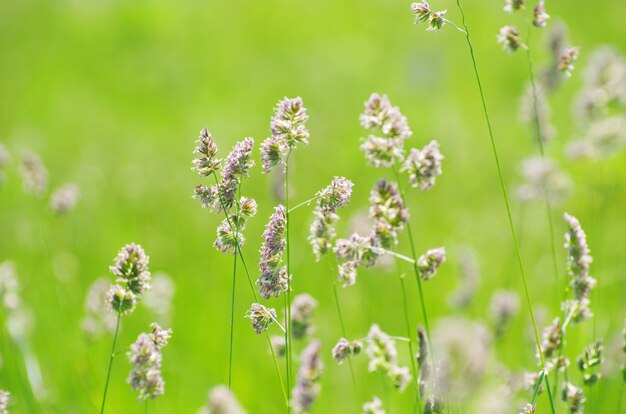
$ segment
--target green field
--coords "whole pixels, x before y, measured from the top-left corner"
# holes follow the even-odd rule
[[[258,214],[248,222],[243,253],[254,281],[258,276],[259,249],[267,220],[280,200],[281,176],[261,173],[258,146],[268,135],[273,109],[281,98],[301,96],[309,114],[310,145],[298,147],[290,157],[290,202],[294,205],[310,198],[338,175],[355,182],[350,205],[338,211],[337,236],[345,238],[367,212],[370,189],[379,178],[395,179],[390,169],[369,167],[359,145],[367,133],[358,122],[364,103],[373,92],[385,93],[407,118],[413,134],[405,146],[419,148],[436,138],[444,156],[443,173],[429,192],[407,189],[406,199],[417,252],[444,245],[449,253],[437,276],[423,286],[432,331],[470,319],[490,329],[490,300],[495,291],[506,288],[519,294],[519,310],[505,334],[482,349],[486,375],[472,379],[471,398],[450,405],[450,413],[500,413],[490,398],[506,400],[506,412],[513,412],[532,395],[522,389],[511,398],[502,393],[502,367],[515,374],[538,370],[530,318],[474,74],[464,35],[447,24],[440,32],[426,32],[424,25],[414,25],[408,1],[385,0],[153,1],[7,0],[0,2],[0,141],[11,155],[0,191],[0,262],[13,261],[18,277],[23,308],[30,312],[30,322],[19,320],[24,336],[10,335],[8,307],[0,307],[0,387],[11,392],[10,413],[99,413],[113,334],[90,340],[81,329],[87,292],[97,278],[115,279],[108,269],[120,248],[131,241],[142,245],[150,257],[150,272],[168,274],[176,285],[170,314],[163,325],[174,329],[170,344],[162,350],[165,394],[147,404],[150,413],[196,413],[206,402],[209,389],[228,381],[232,272],[233,258],[211,247],[222,216],[212,214],[191,197],[197,184],[210,184],[191,171],[195,139],[203,126],[211,131],[223,157],[244,137],[255,137],[254,167],[241,192],[258,200]],[[514,189],[522,183],[521,161],[539,154],[532,126],[519,120],[520,100],[529,82],[526,51],[508,54],[495,41],[500,27],[514,23],[527,40],[527,27],[523,15],[503,12],[504,0],[463,1],[477,56],[533,304],[540,330],[556,316],[567,274],[563,211],[577,216],[586,232],[593,259],[591,273],[599,283],[590,298],[595,317],[566,331],[570,381],[582,384],[575,359],[593,339],[604,339],[603,379],[587,390],[586,413],[619,413],[620,399],[626,400],[622,376],[626,283],[626,152],[623,145],[603,158],[573,159],[565,155],[570,142],[586,137],[586,126],[573,109],[594,49],[607,44],[626,56],[626,2],[546,1],[551,20],[547,29],[534,29],[529,43],[536,70],[551,60],[545,39],[557,21],[568,25],[569,44],[581,47],[575,70],[548,99],[555,133],[544,150],[571,179],[571,194],[552,206],[560,287],[556,286],[545,202],[520,202]],[[330,351],[342,335],[331,281],[338,275],[331,256],[317,263],[307,240],[313,207],[301,207],[290,215],[290,246],[293,295],[308,292],[320,303],[314,314],[315,337],[321,341],[324,372],[312,413],[360,413],[362,404],[377,394],[389,413],[411,413],[415,396],[412,386],[399,394],[381,374],[368,372],[366,355],[353,359],[354,386],[348,364],[336,365]],[[337,290],[349,339],[364,338],[374,322],[392,336],[407,336],[399,272],[406,275],[411,335],[422,320],[418,291],[410,263],[389,264],[360,270],[356,285]],[[254,298],[240,266],[235,293],[233,392],[249,413],[287,412],[265,336],[255,334],[244,316]],[[124,352],[157,316],[140,303],[136,311],[123,319],[107,399],[107,413],[143,412],[144,406],[126,382],[131,367]],[[462,257],[467,248],[474,251],[481,279],[471,304],[462,311],[450,306],[450,297],[462,282]],[[49,188],[40,198],[24,192],[19,160],[29,151],[37,153],[49,172]],[[69,181],[81,189],[77,208],[63,216],[51,214],[49,192]],[[445,17],[460,25],[462,18],[454,0],[431,0],[434,9],[449,9]],[[410,366],[407,344],[397,342],[399,363]],[[395,251],[410,256],[410,243],[405,231]],[[537,413],[550,413],[546,393],[539,395]],[[282,314],[283,298],[262,302]],[[610,109],[613,116],[626,117],[625,106]],[[294,363],[304,345],[294,340]],[[570,412],[558,397],[557,412]]]

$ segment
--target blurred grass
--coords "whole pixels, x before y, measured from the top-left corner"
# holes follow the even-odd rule
[[[200,209],[190,195],[198,180],[190,170],[191,151],[199,128],[208,125],[223,153],[244,136],[265,139],[274,103],[284,96],[302,95],[310,115],[311,144],[292,154],[293,202],[307,199],[337,174],[355,180],[354,200],[342,214],[338,234],[346,234],[350,215],[365,207],[372,183],[388,172],[368,168],[357,146],[363,132],[357,122],[363,101],[374,91],[386,93],[408,118],[414,133],[409,145],[421,146],[430,139],[438,139],[445,155],[444,173],[433,192],[409,196],[418,252],[437,245],[449,246],[449,262],[426,288],[431,320],[451,313],[446,299],[458,282],[455,252],[461,244],[473,246],[480,260],[482,285],[469,317],[485,318],[493,291],[505,286],[522,291],[466,47],[459,32],[428,33],[413,25],[407,2],[381,0],[253,1],[27,1],[0,2],[0,139],[14,153],[7,184],[0,192],[0,258],[16,261],[25,301],[37,317],[32,339],[50,398],[42,407],[29,408],[30,394],[17,388],[15,368],[5,341],[1,345],[0,389],[12,383],[15,405],[12,412],[93,412],[100,401],[111,338],[88,343],[79,331],[85,294],[92,281],[105,274],[119,247],[132,240],[143,245],[151,257],[151,270],[168,272],[176,282],[172,340],[164,355],[165,394],[152,406],[159,412],[194,412],[204,403],[209,387],[227,381],[228,330],[231,258],[217,254],[211,246],[219,219]],[[582,81],[578,72],[552,100],[557,139],[546,148],[574,177],[576,192],[555,214],[559,248],[564,228],[559,216],[563,209],[577,215],[588,233],[594,261],[592,271],[599,278],[598,335],[605,338],[620,331],[625,314],[624,306],[625,154],[604,162],[570,162],[561,157],[567,139],[580,134],[571,116],[571,102]],[[529,129],[517,121],[519,98],[527,78],[524,55],[505,55],[494,41],[498,28],[516,19],[502,12],[501,1],[464,2],[477,51],[509,187],[518,182],[518,161],[536,152]],[[321,301],[316,316],[318,335],[324,342],[326,369],[321,396],[313,412],[353,412],[374,394],[386,397],[379,378],[366,372],[364,361],[355,360],[358,388],[352,391],[347,366],[336,366],[327,353],[340,335],[325,263],[314,264],[306,238],[311,215],[304,207],[292,216],[294,292],[309,292]],[[405,334],[397,275],[376,269],[361,272],[356,287],[339,291],[349,336],[363,337],[373,321],[390,333]],[[236,320],[234,391],[250,412],[281,412],[280,392],[264,337],[256,337],[243,319]],[[609,42],[626,52],[625,3],[619,0],[602,2],[602,13],[591,12],[586,1],[548,2],[549,13],[569,23],[571,41],[581,47],[581,69],[593,47]],[[555,308],[545,217],[542,204],[525,206],[514,204],[534,302]],[[78,209],[62,219],[49,216],[45,202],[23,194],[15,160],[28,148],[39,152],[49,170],[53,187],[70,180],[82,188]],[[244,253],[251,269],[256,269],[261,232],[275,204],[271,178],[255,171],[242,190],[259,201],[259,214],[249,223]],[[528,314],[524,306],[510,333],[497,347],[497,357],[513,369],[530,369],[534,363],[534,347],[527,339]],[[142,411],[124,381],[130,366],[123,355],[115,360],[108,412]],[[119,345],[127,347],[152,319],[143,308],[124,320]],[[595,412],[613,412],[619,393],[616,381],[607,383]],[[575,355],[591,339],[591,324],[572,331],[567,345]],[[242,317],[252,298],[243,273],[239,274],[236,313]],[[406,412],[412,399],[409,392],[400,396],[389,392],[388,412]],[[408,283],[414,324],[419,320],[415,283]],[[453,1],[440,1],[451,20],[460,21]],[[564,270],[565,254],[559,249],[559,266]]]

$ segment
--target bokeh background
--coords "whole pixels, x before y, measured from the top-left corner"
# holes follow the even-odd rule
[[[201,127],[207,126],[225,155],[236,141],[250,135],[259,142],[267,136],[274,105],[284,96],[302,96],[309,111],[310,146],[298,148],[292,156],[292,203],[306,200],[338,174],[355,181],[352,203],[341,212],[338,234],[347,235],[353,218],[366,211],[370,187],[390,171],[369,167],[358,147],[364,133],[357,119],[370,92],[386,93],[405,114],[414,133],[407,145],[419,147],[436,138],[445,156],[444,173],[430,193],[410,192],[409,203],[418,251],[445,244],[449,259],[425,290],[431,324],[450,316],[488,321],[490,298],[497,289],[508,288],[521,294],[522,288],[464,36],[450,27],[433,34],[414,24],[408,1],[372,0],[165,1],[57,0],[0,1],[0,140],[12,155],[0,193],[0,259],[15,262],[24,306],[32,312],[32,327],[25,346],[39,362],[45,394],[38,399],[26,380],[23,349],[2,329],[0,387],[13,392],[12,413],[80,413],[98,411],[112,336],[90,339],[81,331],[87,290],[98,277],[112,278],[107,269],[121,246],[134,240],[150,254],[152,272],[167,272],[176,285],[169,325],[175,333],[164,353],[165,394],[149,406],[154,413],[195,412],[204,404],[210,387],[227,382],[231,273],[232,259],[211,248],[219,220],[191,198],[194,186],[202,182],[190,170],[194,142]],[[567,333],[572,360],[595,335],[610,342],[620,337],[625,315],[626,152],[600,160],[571,160],[563,154],[568,142],[584,133],[572,112],[572,103],[582,84],[582,71],[593,49],[607,43],[626,54],[626,2],[611,0],[592,6],[582,0],[548,1],[548,13],[568,25],[571,42],[582,49],[575,73],[550,99],[555,136],[546,150],[573,179],[573,194],[554,209],[559,265],[563,278],[565,266],[563,210],[578,216],[586,230],[594,259],[591,272],[600,281],[593,299],[596,319]],[[367,373],[365,357],[353,361],[358,385],[352,388],[348,367],[332,362],[329,351],[340,335],[327,262],[316,263],[306,239],[312,210],[303,207],[292,215],[293,290],[312,294],[320,303],[314,318],[326,365],[321,394],[312,412],[358,412],[363,402],[378,394],[390,413],[410,411],[411,391],[399,394],[386,389],[379,375]],[[507,183],[511,191],[521,183],[520,161],[538,152],[530,128],[519,121],[519,104],[528,78],[524,53],[508,55],[494,41],[499,27],[513,23],[525,28],[523,18],[502,12],[503,1],[466,1],[465,6],[480,64]],[[264,335],[256,336],[242,317],[253,299],[243,273],[238,274],[233,392],[251,413],[283,412],[283,401]],[[364,337],[374,321],[391,334],[406,335],[398,276],[394,269],[377,268],[360,272],[357,284],[339,292],[349,337]],[[519,232],[533,301],[548,323],[557,307],[544,205],[540,202],[523,204],[513,197],[513,212]],[[61,218],[50,213],[47,196],[38,198],[23,192],[18,160],[28,151],[37,152],[49,171],[50,189],[71,181],[81,189],[76,209]],[[504,364],[513,372],[535,369],[527,308],[523,302],[506,335],[494,344],[490,365]],[[255,277],[262,230],[277,201],[274,177],[256,168],[242,190],[259,202],[259,214],[248,223],[244,253]],[[450,306],[449,297],[460,283],[459,252],[468,246],[475,251],[481,281],[472,306],[460,313]],[[107,412],[130,413],[144,410],[125,382],[130,366],[123,353],[115,359]],[[590,399],[588,412],[614,413],[623,391],[619,375],[605,380]],[[123,321],[118,350],[124,351],[156,316],[142,306]],[[534,35],[532,47],[538,67],[549,57],[542,34]],[[408,278],[412,324],[419,321],[416,283]],[[461,22],[455,2],[441,0],[432,7],[448,9],[447,18]],[[489,394],[498,380],[491,376],[476,396]],[[406,349],[399,343],[400,360],[408,365]],[[477,402],[458,412],[477,412]],[[404,236],[397,250],[409,252]]]

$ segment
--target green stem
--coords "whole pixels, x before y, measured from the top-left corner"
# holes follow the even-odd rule
[[[410,221],[407,221],[406,225],[411,249],[413,269],[418,287],[418,289],[423,320],[428,339],[427,340],[429,343],[430,339],[430,330],[426,308],[425,301],[420,274],[417,264],[417,257]],[[392,169],[394,173],[403,203],[406,207],[406,201],[403,189],[400,182],[400,177],[397,170],[394,165]],[[430,353],[433,367],[435,367],[434,357],[433,354],[432,349],[429,345],[431,352]]]
[[[411,327],[409,315],[408,304],[405,282],[404,281],[404,276],[402,273],[400,276],[400,282],[402,290],[406,329],[407,331],[407,335],[410,340],[408,345],[409,349],[409,358],[411,362],[412,370],[415,383],[415,389],[416,395],[413,409],[413,413],[416,413],[418,406],[421,414],[421,403],[419,395],[419,388],[418,375],[417,371],[415,354],[413,350],[412,341],[413,336],[411,332]]]
[[[502,193],[508,218],[509,225],[515,248],[518,264],[522,277],[524,291],[532,323],[534,335],[540,358],[542,368],[545,369],[546,367],[534,313],[528,287],[524,268],[512,216],[505,184],[499,158],[496,144],[484,94],[482,83],[480,77],[475,54],[471,40],[468,26],[465,20],[465,15],[460,0],[455,0],[462,16],[462,20],[466,33],[465,37],[468,45],[474,71],[480,95],[483,110],[489,134],[492,149],[498,173]],[[552,413],[556,414],[556,410],[551,397],[551,390],[549,393]]]
[[[274,363],[279,379],[283,396],[285,400],[286,405],[289,406],[289,399],[286,392],[279,366],[275,352],[269,333],[266,330],[266,335]]]
[[[288,210],[289,214],[290,213],[301,207],[305,205],[307,205],[316,200],[320,198],[319,194],[295,206]]]
[[[237,261],[237,255],[236,252],[233,256],[234,259],[233,264],[233,277],[232,282],[231,305],[230,335],[229,352],[229,366],[228,385],[230,391],[232,387],[232,374],[233,356],[234,320],[235,298],[236,275]]]
[[[244,268],[245,273],[251,290],[253,294],[254,301],[257,302],[259,301],[251,276],[239,243],[237,238],[235,242],[237,252],[240,259]],[[224,212],[225,217],[230,228],[234,232],[235,230],[229,217],[227,212],[224,208],[224,204],[220,198],[220,203]],[[284,395],[286,395],[286,393],[282,378],[279,371],[278,374],[282,390]],[[273,355],[275,355],[275,351],[270,340],[270,348]],[[214,172],[214,176],[217,184],[218,180],[217,175]],[[274,359],[276,367],[278,366],[275,356]],[[287,398],[287,405],[289,405],[289,401]]]
[[[538,396],[540,388],[546,374],[546,371],[542,370],[541,370],[537,381],[531,401],[531,404],[535,405],[537,396]]]
[[[334,269],[333,269],[331,264],[329,262],[329,267],[331,268],[331,272],[328,273],[330,278],[331,283],[333,290],[334,298],[342,335],[344,338],[348,338],[346,331],[340,304],[338,292],[335,280],[333,276]],[[352,381],[353,389],[356,390],[356,380],[351,359],[349,357],[348,362]]]
[[[286,329],[285,333],[286,353],[287,379],[287,394],[290,401],[290,387],[292,372],[292,353],[291,330],[291,282],[290,249],[290,230],[289,207],[289,160],[291,152],[290,148],[285,160],[285,194],[286,228],[285,236],[286,240],[286,250],[287,286],[285,310],[286,314]],[[291,412],[291,405],[288,405],[288,412]]]
[[[535,78],[531,50],[530,46],[526,50],[526,54],[527,58],[529,75],[532,89],[532,96],[534,116],[536,132],[536,137],[542,159],[545,159],[544,136],[539,116],[538,99],[538,92]],[[552,210],[549,189],[548,191],[547,185],[543,187],[544,193],[546,209],[546,214],[549,226],[550,245],[551,249],[553,271],[554,273],[557,297],[557,305],[560,301],[560,297],[559,293],[560,281],[556,248]],[[528,40],[528,44],[530,45],[532,31],[531,23],[529,21]]]
[[[111,351],[106,379],[105,385],[101,407],[100,414],[104,414],[105,405],[107,394],[110,377],[112,369],[113,360],[115,356],[115,349],[117,341],[119,330],[121,318],[121,314],[122,313],[118,312],[117,316],[115,332]]]
[[[228,382],[229,392],[232,388],[232,371],[233,361],[234,339],[234,323],[235,301],[236,282],[237,266],[237,247],[235,247],[235,251],[233,253],[233,277],[232,281],[231,304],[230,336],[229,347],[229,367]],[[240,212],[240,208],[239,201],[237,201],[237,208],[235,228],[235,244],[238,246]],[[238,182],[238,199],[241,195],[241,184]]]

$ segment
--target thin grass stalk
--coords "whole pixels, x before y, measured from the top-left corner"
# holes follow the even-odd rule
[[[532,91],[533,108],[536,132],[536,136],[540,152],[542,159],[545,159],[544,137],[539,116],[538,99],[538,95],[534,72],[534,68],[530,44],[531,40],[532,28],[530,21],[528,32],[526,54],[527,58],[529,75]],[[547,186],[544,189],[546,212],[549,228],[550,243],[555,281],[557,296],[557,303],[560,303],[559,291],[560,281],[556,248],[553,218],[550,196]]]
[[[399,278],[402,290],[403,302],[404,307],[405,325],[406,323],[407,336],[409,339],[408,347],[409,351],[409,358],[411,362],[412,371],[415,383],[415,392],[416,392],[414,405],[413,409],[413,413],[415,414],[419,408],[420,414],[422,413],[421,404],[419,393],[419,386],[418,373],[417,371],[415,354],[413,349],[412,340],[413,336],[411,333],[411,327],[409,315],[408,304],[405,282],[404,281],[404,274],[401,274]]]
[[[116,327],[112,346],[106,378],[105,385],[101,407],[100,414],[104,413],[105,406],[108,388],[109,383],[112,369],[113,360],[115,356],[115,349],[118,337],[121,318],[121,314],[122,313],[118,312],[116,322]]]
[[[348,338],[346,331],[340,304],[338,292],[335,279],[333,275],[334,270],[331,264],[329,262],[329,267],[331,271],[328,273],[330,278],[331,285],[333,289],[334,299],[339,321],[342,334],[343,338]],[[356,391],[356,378],[354,372],[351,358],[348,358],[348,362],[351,375],[351,379],[354,391]]]
[[[259,301],[257,293],[251,278],[250,273],[242,252],[240,244],[238,243],[238,239],[235,239],[235,246],[237,254],[236,253],[235,257],[239,256],[243,266],[255,302]],[[269,333],[267,336],[271,352],[280,382],[283,395],[287,395],[278,363],[273,346],[269,337]],[[223,203],[220,201],[224,214],[231,231],[235,231],[232,223],[226,211],[223,207]],[[217,174],[213,173],[217,184],[218,180]],[[286,398],[286,403],[289,407],[289,400],[290,399]],[[239,203],[237,200],[238,210],[240,209]]]
[[[285,341],[286,349],[287,383],[287,393],[290,402],[290,386],[292,374],[292,354],[291,331],[291,283],[290,250],[290,235],[289,202],[289,161],[291,150],[289,150],[285,160],[285,168],[284,193],[286,217],[286,229],[285,233],[286,245],[286,252],[287,280],[286,305],[285,303],[286,321]],[[288,412],[291,412],[291,403],[288,406]]]
[[[464,12],[460,0],[456,0],[457,5],[461,13],[462,19],[462,23],[465,28],[465,34],[480,95],[483,110],[488,129],[491,145],[493,152],[505,205],[510,229],[514,244],[518,263],[522,278],[525,295],[532,323],[536,343],[540,358],[542,369],[546,370],[546,367],[534,313],[528,287],[525,271],[522,260],[515,228],[513,221],[507,193],[494,136],[490,118],[488,112],[486,101],[474,51],[473,45],[471,41],[469,28],[466,22]],[[548,389],[548,394],[552,413],[556,414],[556,410],[552,396],[552,392]]]
[[[230,392],[232,389],[232,375],[234,339],[234,323],[235,301],[236,282],[237,266],[237,248],[233,255],[233,275],[232,282],[231,305],[230,335],[229,348],[229,363],[228,386]],[[240,206],[237,200],[237,205],[235,237],[236,244],[238,244],[239,226]],[[241,185],[239,182],[238,187],[238,195],[241,196]]]
[[[418,287],[419,292],[422,316],[428,339],[430,342],[430,331],[422,285],[422,281],[419,274],[419,270],[417,264],[417,260],[418,260],[411,228],[410,221],[407,221],[406,225],[411,248],[411,252],[413,263],[413,268]],[[406,207],[406,202],[403,189],[401,184],[399,175],[397,169],[392,167],[397,183],[401,198]],[[432,348],[430,354],[434,367],[434,357],[433,357]]]
[[[289,402],[283,381],[282,376],[280,372],[280,368],[278,362],[273,345],[272,344],[270,336],[268,332],[266,330],[266,336],[270,349],[276,370],[276,371],[278,375],[281,386],[281,388],[286,405],[289,406]]]

